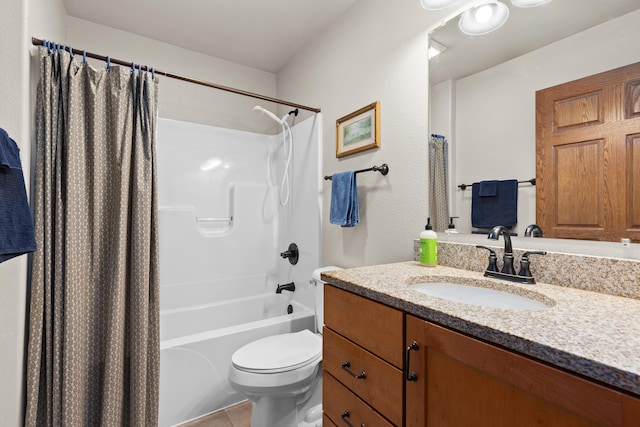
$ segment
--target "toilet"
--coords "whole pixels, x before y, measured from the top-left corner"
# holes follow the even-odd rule
[[[341,269],[339,267],[332,266],[315,269],[312,275],[312,282],[315,286],[316,325],[318,330],[317,334],[308,330],[271,336],[259,339],[241,347],[232,355],[229,376],[229,381],[232,387],[252,401],[251,427],[320,427],[322,423],[321,390],[322,330],[324,317],[323,312],[323,283],[320,279],[321,272]]]

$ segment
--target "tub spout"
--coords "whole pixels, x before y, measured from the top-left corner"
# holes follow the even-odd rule
[[[295,291],[295,286],[294,282],[290,282],[282,285],[278,284],[277,287],[276,294],[281,294],[283,290],[287,290],[292,292]]]

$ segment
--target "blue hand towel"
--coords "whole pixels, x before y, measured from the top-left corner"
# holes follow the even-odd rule
[[[497,225],[502,225],[509,228],[517,224],[517,206],[518,182],[515,180],[495,181],[489,181],[472,184],[472,203],[471,214],[472,226],[478,228],[491,228]],[[495,182],[495,194],[494,191],[494,184]]]
[[[332,188],[330,214],[330,223],[346,227],[353,227],[359,223],[359,214],[356,184],[356,174],[352,171],[340,173],[332,175]]]
[[[27,199],[24,179],[17,144],[12,140],[4,129],[0,128],[0,263],[22,254],[36,250],[36,245],[32,218]]]
[[[480,183],[479,192],[479,196],[482,197],[489,197],[496,196],[497,194],[498,181],[497,180],[493,180],[491,181],[481,181]]]

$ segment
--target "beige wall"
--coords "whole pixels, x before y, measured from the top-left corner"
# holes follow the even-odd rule
[[[413,259],[413,239],[417,238],[427,220],[427,181],[428,63],[427,58],[428,30],[443,18],[447,12],[427,12],[414,0],[360,0],[327,32],[307,46],[278,74],[278,94],[281,98],[302,100],[309,105],[322,108],[324,121],[323,134],[323,175],[388,163],[391,171],[386,177],[370,172],[357,175],[361,223],[353,228],[344,228],[329,224],[330,180],[323,183],[323,264],[349,267]],[[335,120],[377,100],[381,103],[381,147],[338,160],[335,156]]]
[[[276,78],[274,74],[174,46],[155,40],[69,16],[67,20],[67,33],[68,43],[77,48],[123,60],[151,66],[157,69],[272,97],[276,97]],[[251,98],[160,76],[159,113],[160,117],[249,131],[262,131],[265,124],[272,126],[269,120],[259,120],[251,110],[258,102],[270,109],[275,107]],[[92,66],[101,68],[105,66],[103,62],[92,61]]]

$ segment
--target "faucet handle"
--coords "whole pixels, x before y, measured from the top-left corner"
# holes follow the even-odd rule
[[[485,249],[489,251],[490,252],[489,257],[489,263],[486,269],[486,271],[491,271],[495,272],[499,271],[497,265],[497,259],[496,252],[491,248],[484,246],[480,245],[476,245],[477,248]]]
[[[520,261],[520,269],[518,275],[524,277],[533,277],[530,270],[530,266],[529,255],[546,255],[546,251],[528,251],[523,254]]]

